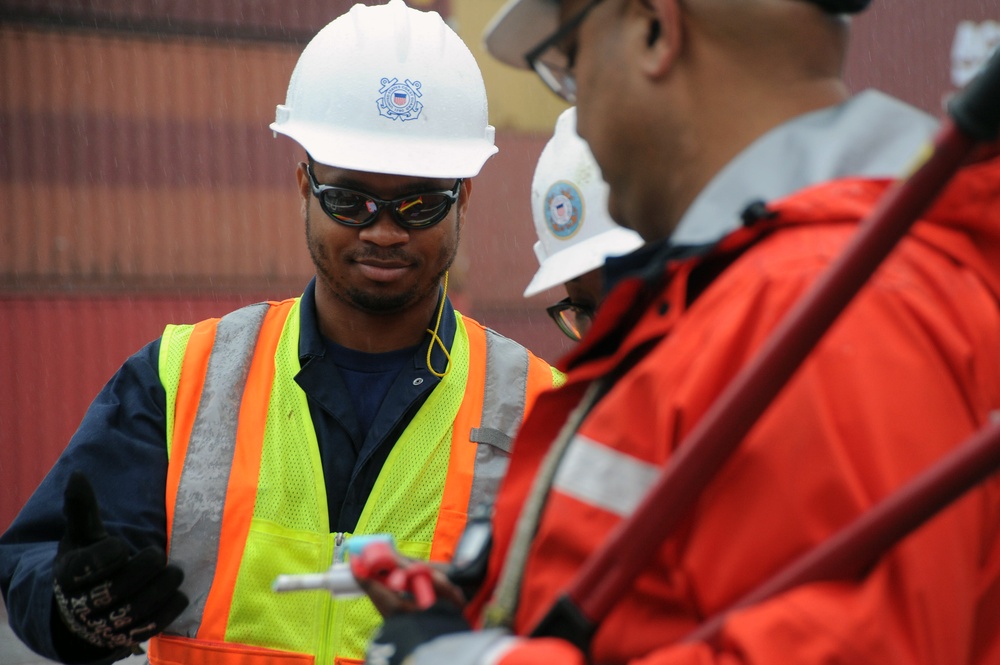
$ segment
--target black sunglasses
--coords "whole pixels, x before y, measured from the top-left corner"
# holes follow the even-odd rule
[[[333,185],[318,184],[313,171],[313,163],[308,163],[307,170],[312,191],[324,212],[333,220],[345,226],[360,228],[372,224],[384,208],[388,208],[394,221],[406,229],[422,229],[431,227],[446,217],[451,207],[458,199],[459,192],[463,179],[458,179],[452,190],[421,192],[390,200],[384,200],[367,193]]]
[[[527,63],[542,79],[553,92],[571,104],[576,103],[576,82],[573,70],[575,51],[575,45],[568,44],[568,39],[578,28],[590,11],[603,0],[592,0],[565,23],[559,26],[556,31],[528,52],[525,56]]]
[[[590,306],[574,302],[568,297],[548,307],[546,311],[565,335],[574,341],[580,341],[589,328],[595,314],[595,309]]]

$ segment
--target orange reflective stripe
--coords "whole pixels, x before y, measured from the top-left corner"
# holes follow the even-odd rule
[[[237,441],[227,487],[226,502],[223,511],[218,557],[215,575],[206,601],[198,634],[199,639],[224,641],[236,582],[254,511],[267,417],[275,369],[275,353],[290,309],[295,303],[294,299],[271,304],[262,324],[241,401],[237,433]]]
[[[289,652],[265,648],[206,641],[167,635],[160,635],[150,639],[148,655],[150,665],[313,665],[315,659],[312,655]]]
[[[177,492],[191,434],[201,397],[207,371],[208,360],[213,346],[219,319],[210,319],[195,325],[189,338],[182,366],[175,403],[173,438],[171,445],[166,487],[167,551],[169,553]]]
[[[483,409],[486,375],[486,334],[484,329],[468,318],[463,318],[468,338],[469,369],[464,397],[453,425],[453,435],[447,475],[430,555],[430,561],[450,561],[459,538],[464,530],[473,481],[477,446],[469,439],[472,429],[480,426]]]

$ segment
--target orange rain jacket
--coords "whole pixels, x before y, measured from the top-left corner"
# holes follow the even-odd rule
[[[1000,664],[1000,481],[995,477],[903,540],[863,580],[808,584],[730,617],[717,645],[678,643],[696,625],[729,605],[927,467],[1000,412],[1000,158],[966,168],[862,290],[711,483],[680,528],[659,547],[654,560],[603,623],[592,642],[592,662],[661,665],[724,663]],[[768,206],[776,216],[730,234],[705,256],[666,262],[658,280],[634,278],[621,282],[606,300],[586,341],[563,363],[570,373],[563,389],[543,394],[522,428],[496,508],[495,542],[486,585],[467,612],[475,621],[495,587],[520,509],[545,453],[591,381],[631,358],[640,358],[584,419],[561,462],[529,554],[513,629],[526,635],[608,534],[629,513],[689,431],[785,313],[844,246],[890,181],[847,179],[815,186]]]

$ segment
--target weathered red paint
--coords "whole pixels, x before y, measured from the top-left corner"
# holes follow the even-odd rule
[[[347,0],[294,2],[198,3],[175,7],[182,29],[158,36],[154,4],[120,1],[35,3],[15,0],[0,13],[0,185],[0,477],[0,530],[5,528],[66,443],[94,394],[127,356],[159,333],[165,323],[199,320],[259,299],[297,295],[311,276],[292,173],[301,153],[284,138],[274,139],[267,128],[302,44],[296,41],[353,3]],[[569,346],[544,314],[544,306],[561,297],[558,288],[527,301],[520,296],[536,267],[529,204],[531,173],[547,137],[498,128],[499,152],[478,178],[451,280],[458,307],[552,361]],[[950,53],[958,22],[996,20],[995,0],[907,3],[875,1],[871,10],[854,20],[854,37],[846,68],[850,88],[879,87],[935,114],[950,88]],[[457,0],[413,0],[413,5],[447,12]],[[220,39],[206,38],[205,26],[219,26]]]

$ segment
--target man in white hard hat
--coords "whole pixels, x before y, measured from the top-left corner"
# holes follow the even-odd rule
[[[604,281],[600,270],[608,257],[626,254],[642,246],[642,239],[637,233],[619,226],[610,217],[607,210],[608,188],[586,143],[576,132],[576,108],[572,107],[560,113],[553,136],[541,152],[533,177],[531,196],[532,215],[538,240],[533,247],[540,266],[523,293],[527,298],[560,284],[564,285],[568,297],[546,308],[547,312],[566,336],[575,341],[582,339],[604,295]]]
[[[448,269],[454,259],[475,176],[496,149],[481,74],[469,50],[436,13],[419,12],[395,0],[381,7],[356,6],[321,30],[304,49],[271,129],[298,142],[305,154],[295,170],[307,241],[317,274],[299,298],[254,305],[196,325],[168,326],[163,335],[129,359],[96,399],[70,444],[0,542],[0,582],[14,631],[39,654],[66,662],[97,663],[121,658],[149,639],[149,660],[155,663],[349,663],[361,659],[379,617],[366,598],[335,600],[325,591],[278,595],[270,589],[277,574],[320,573],[342,558],[347,542],[358,534],[389,533],[407,557],[448,562],[471,508],[491,502],[520,420],[539,392],[552,387],[559,374],[527,350],[454,311],[447,296]]]
[[[485,582],[463,616],[488,630],[443,635],[419,613],[389,617],[370,652],[372,664],[392,649],[391,664],[564,665],[584,663],[652,665],[881,663],[879,664],[1000,663],[1000,478],[994,475],[886,552],[869,546],[840,552],[840,561],[798,586],[786,587],[788,565],[840,541],[835,535],[978,432],[994,434],[1000,409],[1000,158],[984,156],[963,168],[868,281],[757,421],[763,393],[737,389],[764,385],[773,363],[755,364],[760,357],[783,359],[770,334],[811,289],[857,237],[859,226],[933,138],[937,124],[931,116],[874,90],[851,96],[842,76],[850,25],[842,13],[862,10],[868,0],[511,0],[487,32],[487,49],[506,63],[536,70],[553,90],[578,107],[578,125],[609,184],[612,217],[641,234],[648,245],[615,262],[624,275],[608,293],[586,338],[560,364],[568,370],[566,384],[541,396],[519,431],[510,468],[498,495]],[[726,429],[744,434],[735,449],[722,449]],[[738,372],[748,366],[763,368],[754,383]],[[670,492],[649,494],[666,472]],[[637,516],[644,531],[624,530]]]

